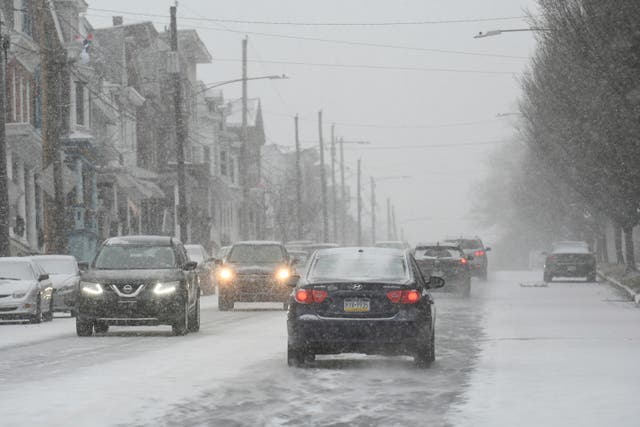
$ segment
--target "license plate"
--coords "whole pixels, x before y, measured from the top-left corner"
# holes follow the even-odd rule
[[[344,312],[370,312],[370,301],[363,299],[348,299],[344,301]]]
[[[576,271],[577,269],[577,267],[575,266],[568,266],[568,271]]]

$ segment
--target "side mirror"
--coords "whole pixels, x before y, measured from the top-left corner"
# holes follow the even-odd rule
[[[183,267],[183,270],[190,271],[195,270],[197,267],[198,263],[194,261],[190,261],[186,263],[185,263]]]
[[[470,261],[474,260],[474,257],[470,255],[466,257],[468,261]]]
[[[444,287],[445,283],[445,280],[441,277],[435,276],[431,276],[430,279],[429,283],[429,287],[432,289],[440,288]]]
[[[81,272],[85,272],[85,271],[89,270],[89,263],[87,262],[78,262],[78,267]]]
[[[43,274],[38,277],[38,281],[41,281],[48,280],[50,276],[48,275],[50,274]]]
[[[487,247],[486,249],[485,247],[485,252],[491,252],[492,248],[491,247]]]
[[[293,288],[296,287],[301,277],[299,274],[295,273],[291,275],[286,285]]]
[[[539,253],[544,256],[548,256],[550,254],[546,251],[541,252]]]

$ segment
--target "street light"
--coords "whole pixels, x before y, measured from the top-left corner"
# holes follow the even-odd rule
[[[473,37],[476,39],[489,37],[496,36],[509,32],[540,32],[551,31],[550,29],[533,27],[533,28],[508,29],[504,30],[493,30],[485,32],[480,32]]]
[[[289,79],[289,77],[284,74],[280,75],[269,75],[256,77],[252,77],[245,79],[240,78],[224,81],[207,84],[205,86],[203,89],[195,93],[195,95],[199,94],[208,90],[211,89],[233,83],[242,82],[245,80],[249,81],[254,80],[262,80],[267,79],[272,80]]]

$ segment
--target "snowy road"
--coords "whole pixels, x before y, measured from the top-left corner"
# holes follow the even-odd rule
[[[171,337],[169,328],[114,328],[107,335],[77,339],[72,318],[56,318],[54,322],[37,325],[0,325],[0,414],[3,425],[85,425],[90,426],[171,425],[269,426],[304,425],[487,425],[603,425],[630,426],[638,424],[635,399],[640,392],[640,376],[637,362],[640,352],[640,311],[605,286],[581,283],[553,283],[548,287],[533,287],[540,273],[499,273],[489,283],[475,282],[470,300],[438,294],[437,361],[429,370],[416,369],[408,358],[322,357],[309,369],[290,369],[285,362],[286,332],[284,311],[249,311],[217,312],[214,296],[203,299],[202,332],[184,337]]]

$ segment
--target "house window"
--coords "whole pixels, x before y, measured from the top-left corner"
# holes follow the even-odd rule
[[[85,87],[84,83],[80,82],[76,82],[75,87],[75,98],[76,120],[76,124],[83,126],[85,125],[85,96],[84,92]]]

